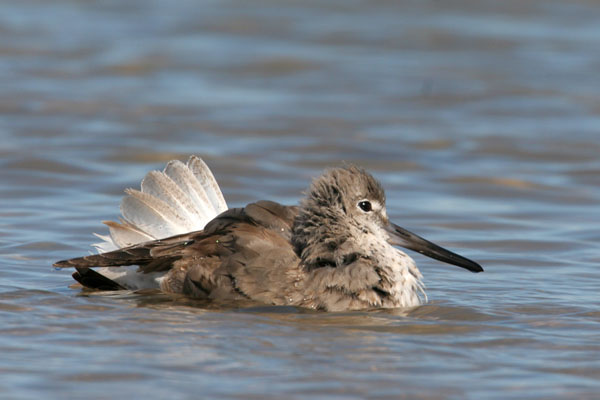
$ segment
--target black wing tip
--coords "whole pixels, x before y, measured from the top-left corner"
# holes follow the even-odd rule
[[[125,288],[118,283],[93,270],[94,269],[76,267],[76,272],[73,273],[72,276],[75,280],[85,287],[105,291],[109,291],[124,290]]]

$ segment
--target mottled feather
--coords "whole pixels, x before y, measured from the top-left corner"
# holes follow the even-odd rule
[[[168,164],[164,172],[150,172],[143,181],[141,191],[129,190],[122,207],[124,219],[120,223],[108,222],[113,243],[127,246],[113,251],[57,262],[55,267],[76,267],[74,278],[85,286],[104,289],[134,288],[134,284],[155,285],[165,292],[181,294],[197,298],[221,300],[246,300],[277,305],[289,305],[334,311],[383,307],[403,307],[419,305],[424,294],[421,275],[414,262],[408,255],[392,246],[390,233],[397,235],[396,240],[430,253],[432,257],[459,265],[476,272],[483,270],[478,264],[439,247],[389,222],[385,209],[385,195],[380,183],[364,170],[351,166],[329,170],[314,180],[300,206],[286,206],[270,201],[259,201],[242,208],[226,209],[226,204],[211,172],[202,160],[192,156],[187,165],[176,161]],[[115,272],[136,265],[138,270],[126,269],[121,274]],[[210,216],[210,222],[205,223],[205,216]]]

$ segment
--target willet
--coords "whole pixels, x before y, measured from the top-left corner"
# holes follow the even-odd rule
[[[248,300],[275,305],[287,305],[332,311],[418,306],[426,298],[421,274],[412,258],[394,246],[407,248],[432,258],[476,272],[484,271],[479,264],[430,242],[390,222],[386,212],[384,190],[378,181],[365,170],[352,166],[330,169],[314,180],[300,206],[286,206],[270,201],[259,201],[240,208],[229,209],[211,172],[202,160],[194,156],[185,164],[172,160],[163,172],[152,171],[143,179],[140,191],[129,189],[121,205],[123,217],[120,222],[105,222],[111,231],[97,247],[103,253],[57,262],[54,267],[76,267],[73,277],[85,287],[108,290],[158,288],[164,292],[181,294],[196,298],[220,300]]]

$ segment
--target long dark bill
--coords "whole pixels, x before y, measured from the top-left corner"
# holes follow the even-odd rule
[[[482,267],[477,263],[464,257],[443,248],[405,229],[390,222],[386,229],[390,236],[389,244],[400,246],[420,253],[424,255],[438,260],[447,263],[461,267],[475,273],[484,271]]]

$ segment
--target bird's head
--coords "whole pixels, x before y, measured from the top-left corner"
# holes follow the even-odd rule
[[[328,169],[311,184],[306,196],[301,202],[299,214],[294,224],[292,240],[296,251],[306,264],[315,266],[330,265],[339,266],[362,243],[372,243],[375,236],[384,238],[389,244],[413,250],[429,257],[467,269],[473,272],[484,271],[479,264],[441,247],[389,221],[385,204],[385,193],[380,183],[370,174],[363,169],[353,166]]]

